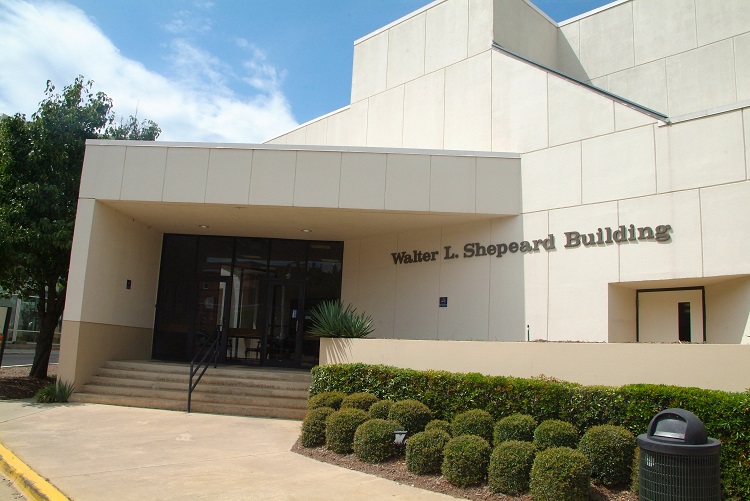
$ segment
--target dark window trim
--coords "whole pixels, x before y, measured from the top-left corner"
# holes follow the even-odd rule
[[[636,342],[640,342],[640,311],[639,307],[640,299],[639,295],[642,293],[659,292],[666,292],[692,290],[700,290],[702,298],[702,316],[703,338],[703,343],[707,343],[706,324],[706,301],[705,286],[691,286],[689,287],[659,288],[645,289],[636,289]]]

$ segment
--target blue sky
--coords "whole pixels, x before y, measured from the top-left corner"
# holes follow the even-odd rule
[[[429,0],[97,0],[0,0],[0,113],[33,113],[41,99],[47,78],[59,87],[71,82],[79,73],[95,81],[95,88],[112,96],[118,116],[134,114],[157,121],[164,131],[161,139],[178,141],[261,142],[349,103],[353,41],[427,4]],[[609,0],[538,0],[534,4],[558,22],[607,4]]]

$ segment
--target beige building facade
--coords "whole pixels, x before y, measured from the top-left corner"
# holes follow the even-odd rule
[[[175,234],[207,240],[208,236],[232,237],[235,248],[262,239],[309,242],[308,257],[316,244],[341,243],[339,298],[374,316],[376,338],[395,341],[384,352],[399,350],[397,340],[512,342],[677,343],[734,345],[726,378],[741,388],[750,386],[745,366],[750,360],[750,255],[746,248],[750,235],[750,125],[750,4],[743,0],[621,0],[558,25],[527,0],[439,0],[355,42],[351,104],[261,145],[244,145],[89,141],[84,164],[63,329],[60,378],[82,384],[106,359],[151,358],[161,334],[159,316],[165,309],[165,247]],[[238,252],[218,273],[227,308],[221,322],[237,322],[240,353],[256,337],[259,363],[273,361],[268,325],[275,297],[268,292],[283,276],[259,275],[255,304],[265,308],[264,321],[245,323],[239,318],[250,305],[235,297],[246,279],[235,274],[242,257]],[[297,364],[304,359],[304,324],[310,310],[303,293],[285,335],[297,339]],[[200,297],[201,276],[182,286]],[[721,365],[726,356],[712,355],[705,371]],[[312,266],[308,258],[303,287],[310,289]],[[532,373],[551,375],[552,366],[541,364]],[[572,364],[584,364],[588,354],[569,356]],[[183,339],[201,315],[194,310]],[[674,359],[672,370],[692,370]]]

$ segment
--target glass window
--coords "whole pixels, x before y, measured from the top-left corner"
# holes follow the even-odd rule
[[[307,241],[295,240],[271,240],[269,278],[297,280],[303,280],[305,277],[305,267],[307,256]]]

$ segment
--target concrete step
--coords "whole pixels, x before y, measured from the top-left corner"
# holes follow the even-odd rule
[[[306,398],[294,397],[296,398],[267,396],[237,395],[205,391],[199,387],[192,393],[192,402],[204,402],[228,404],[290,408],[306,408]],[[96,384],[89,384],[84,387],[84,392],[103,395],[140,397],[145,398],[163,398],[176,401],[181,400],[187,401],[187,387],[183,388],[178,391],[156,388],[144,388],[125,386],[108,386]]]
[[[191,410],[197,412],[291,419],[304,419],[307,399],[311,378],[308,372],[297,370],[273,369],[250,367],[223,366],[216,368],[210,367],[194,391],[191,400]],[[87,385],[71,396],[71,401],[141,407],[182,411],[186,410],[189,366],[182,364],[166,363],[151,361],[111,361],[106,363]]]
[[[195,392],[208,393],[220,393],[228,395],[270,397],[307,399],[308,387],[297,389],[292,389],[262,386],[255,386],[251,380],[249,385],[231,384],[227,385],[220,382],[215,382],[204,377],[196,388]],[[181,391],[186,392],[188,387],[187,378],[182,381],[149,380],[145,378],[129,378],[102,376],[94,376],[89,384],[91,386],[116,386],[158,390]]]
[[[229,387],[233,386],[242,387],[251,387],[295,391],[308,391],[311,381],[301,378],[297,381],[287,379],[257,378],[253,377],[254,369],[248,369],[245,374],[242,370],[233,370],[229,376],[221,376],[227,372],[220,373],[211,367],[202,377],[199,385],[213,385]],[[108,378],[135,381],[160,382],[182,384],[187,388],[188,380],[188,374],[177,374],[161,372],[127,370],[104,367],[96,375]]]

